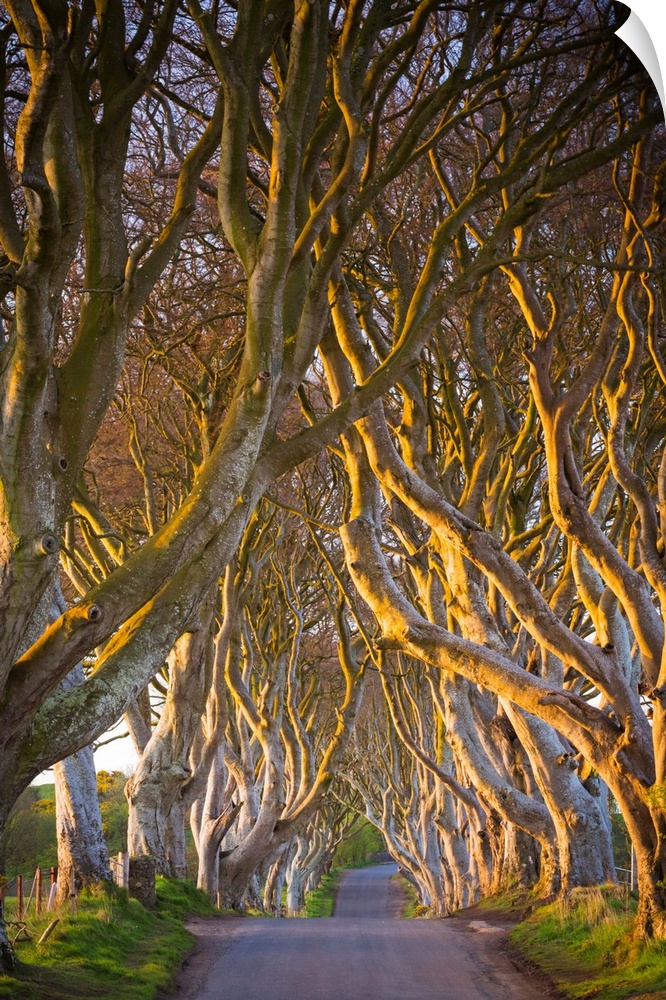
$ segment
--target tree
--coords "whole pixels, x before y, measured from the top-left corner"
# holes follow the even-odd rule
[[[634,115],[636,70],[614,73],[611,13],[606,5],[558,3],[518,5],[506,0],[462,5],[434,0],[344,5],[263,0],[205,8],[191,0],[186,11],[172,0],[148,9],[120,0],[81,9],[15,0],[4,23],[10,157],[0,184],[7,336],[2,351],[2,425],[0,519],[2,523],[2,782],[8,808],[36,772],[91,742],[132,703],[196,619],[199,606],[235,553],[258,501],[274,480],[328,444],[404,376],[457,298],[496,267],[510,234],[543,207],[543,199],[627,150],[660,119],[657,109]],[[149,302],[153,289],[181,249],[208,162],[217,167],[217,205],[223,237],[210,252],[233,252],[244,272],[242,341],[215,443],[198,466],[191,490],[165,524],[46,629],[46,612],[69,508],[93,440],[120,377],[130,325]],[[454,179],[457,204],[423,234],[407,295],[398,302],[391,339],[374,372],[333,395],[333,407],[313,414],[306,384],[345,275],[362,256],[372,217],[408,183],[431,182],[426,157],[448,147],[457,161],[460,135],[489,135],[489,148]],[[125,174],[142,169],[146,182],[159,179],[168,216],[152,219],[123,194]],[[609,103],[622,87],[630,92],[628,127],[600,129]],[[453,266],[451,249],[477,221],[486,225],[481,249]],[[56,685],[92,650],[100,650],[86,682],[63,693]],[[157,157],[144,154],[147,122],[161,117],[168,140]],[[504,94],[517,95],[499,130],[495,127]],[[589,136],[576,150],[566,141],[589,121]],[[191,92],[192,59],[204,82],[196,99]],[[298,397],[307,413],[296,423],[290,409]],[[561,72],[577,66],[568,89]]]
[[[59,901],[75,896],[81,888],[110,878],[109,855],[103,830],[92,746],[87,746],[54,766],[56,815],[56,830],[58,846],[58,897]],[[70,672],[64,684],[83,681],[83,668]]]
[[[468,438],[457,484],[449,465],[443,478],[436,471],[436,448],[426,451],[416,429],[414,391],[405,401],[397,448],[379,404],[358,425],[369,462],[386,495],[402,503],[431,532],[438,563],[429,570],[436,597],[417,606],[395,583],[377,537],[381,528],[366,498],[375,489],[367,472],[356,474],[356,515],[343,530],[349,568],[360,591],[374,611],[384,635],[378,645],[398,648],[488,689],[506,704],[509,717],[525,742],[534,715],[568,739],[572,750],[563,753],[557,740],[546,756],[551,771],[540,788],[550,800],[570,763],[578,752],[606,781],[623,810],[639,858],[640,924],[643,934],[665,935],[661,785],[661,730],[659,672],[663,646],[662,575],[658,519],[662,456],[661,403],[650,425],[650,446],[636,401],[652,402],[663,371],[655,332],[654,235],[661,218],[663,167],[647,166],[647,144],[641,141],[630,155],[615,163],[613,174],[620,219],[614,255],[594,264],[608,273],[593,297],[588,275],[543,263],[551,255],[553,224],[546,218],[512,228],[509,263],[501,265],[534,343],[525,353],[532,420],[538,414],[544,444],[531,483],[548,483],[547,506],[533,493],[525,521],[529,536],[544,538],[552,517],[551,551],[567,558],[556,589],[550,565],[523,556],[523,567],[505,552],[492,519],[502,467],[497,458],[502,429],[511,427],[517,447],[527,430],[510,424],[499,391],[488,385],[483,356],[490,357],[489,331],[480,322],[471,327],[483,348],[467,369],[481,416],[473,437],[466,415],[457,425]],[[355,370],[368,376],[368,351],[352,312],[340,308],[337,337]],[[467,227],[481,253],[487,244],[482,223]],[[559,259],[581,261],[574,233]],[[553,811],[564,858],[569,832]],[[442,180],[448,201],[457,206],[464,196],[455,194],[455,185]],[[578,785],[575,812],[582,818],[589,803]],[[489,502],[469,511],[467,505],[476,490]],[[651,724],[640,697],[643,691],[654,701]],[[580,333],[574,363],[562,351],[571,350],[571,335]],[[464,561],[481,572],[481,586],[474,586]],[[597,706],[580,696],[586,686],[602,701]],[[581,412],[594,421],[591,433],[583,431]],[[447,623],[440,605],[442,591],[450,609]],[[516,537],[508,532],[505,546],[515,548]],[[586,614],[573,613],[577,597]],[[547,293],[551,301],[550,315],[542,305]],[[513,513],[504,499],[502,518]],[[587,337],[589,323],[596,328],[596,338]],[[494,369],[493,380],[501,387],[502,375]],[[582,240],[591,238],[580,223]],[[635,543],[627,533],[633,522]],[[547,170],[538,182],[547,186]]]
[[[353,731],[364,682],[365,659],[349,631],[344,601],[322,560],[302,551],[292,518],[276,512],[265,523],[258,517],[246,535],[239,559],[228,566],[224,595],[224,620],[216,651],[216,672],[206,720],[207,742],[202,748],[201,758],[210,760],[210,745],[215,751],[206,794],[196,813],[195,836],[200,858],[199,884],[214,896],[219,892],[225,906],[242,907],[258,870],[284,853],[283,847],[300,837],[294,873],[311,845],[304,832],[321,808]],[[220,824],[220,819],[230,814],[234,822]],[[217,804],[212,809],[213,791],[217,791]]]
[[[3,871],[11,875],[15,873],[27,873],[38,866],[51,866],[57,863],[56,829],[55,818],[55,799],[44,796],[44,789],[37,786],[31,786],[21,794],[9,817],[4,843]]]

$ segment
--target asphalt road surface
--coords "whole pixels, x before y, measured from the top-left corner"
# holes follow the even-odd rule
[[[216,946],[205,945],[209,956],[207,968],[193,962],[187,987],[177,994],[181,1000],[543,1000],[543,994],[512,967],[498,947],[501,931],[482,925],[463,925],[453,920],[401,920],[387,917],[388,881],[397,868],[391,864],[347,872],[340,887],[333,919],[231,919],[209,932],[216,935]]]

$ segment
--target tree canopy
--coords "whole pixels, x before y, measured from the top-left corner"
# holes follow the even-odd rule
[[[606,796],[610,789],[626,820],[638,858],[642,932],[666,936],[666,682],[664,648],[666,473],[664,454],[663,264],[664,138],[661,107],[643,68],[615,37],[619,6],[604,0],[405,0],[182,2],[8,0],[1,22],[5,158],[0,166],[1,319],[0,524],[0,820],[37,772],[85,747],[125,713],[143,760],[128,787],[131,842],[179,870],[186,812],[191,812],[205,886],[235,902],[251,889],[257,870],[305,861],[319,818],[341,834],[351,807],[377,825],[433,907],[444,913],[517,869],[552,891],[614,876]],[[164,701],[154,730],[148,686],[153,680]],[[62,683],[82,663],[81,683]]]

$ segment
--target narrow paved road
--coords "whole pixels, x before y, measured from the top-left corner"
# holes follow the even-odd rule
[[[337,893],[334,910],[334,918],[359,918],[363,919],[386,918],[388,907],[388,899],[389,879],[399,870],[396,864],[385,864],[346,872]]]
[[[206,949],[212,957],[204,970],[194,961],[190,981],[178,995],[179,1000],[543,1000],[543,994],[518,974],[497,949],[498,931],[481,927],[476,933],[451,920],[403,920],[387,918],[388,882],[396,867],[385,865],[347,872],[339,892],[333,919],[235,919],[218,922],[218,926],[202,932],[216,935],[217,943],[214,952],[209,941]]]

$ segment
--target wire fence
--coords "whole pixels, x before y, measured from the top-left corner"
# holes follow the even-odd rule
[[[0,875],[0,914],[7,922],[22,923],[30,913],[37,916],[54,910],[58,888],[58,866],[38,867],[32,875],[17,874],[9,878]],[[129,856],[127,852],[120,852],[117,856],[109,858],[109,880],[121,887],[127,888],[129,872]]]
[[[113,882],[120,887],[127,888],[129,880],[129,855],[127,851],[120,852],[114,857],[109,857],[110,872],[110,876]]]
[[[617,865],[615,869],[618,883],[629,888],[630,890],[634,890],[636,887],[635,883],[636,879],[635,873],[633,869],[619,868]]]
[[[0,878],[0,911],[6,920],[22,922],[32,907],[34,914],[39,915],[43,912],[52,910],[55,903],[55,898],[57,890],[57,866],[53,866],[45,868],[37,868],[32,876],[26,876],[18,874],[8,879]]]

